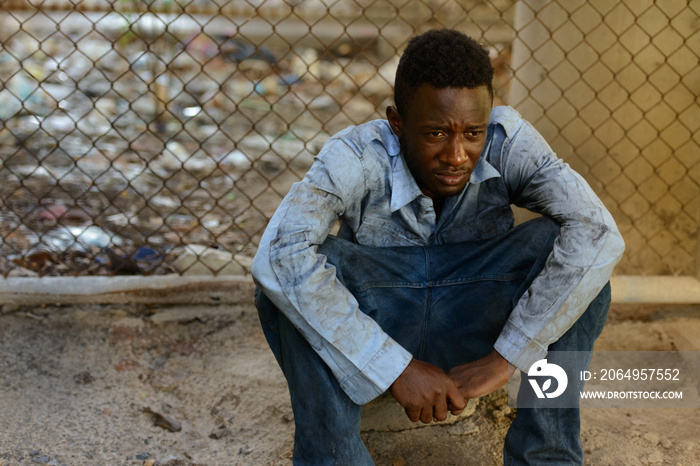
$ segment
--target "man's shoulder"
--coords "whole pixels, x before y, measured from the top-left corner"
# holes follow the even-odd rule
[[[350,185],[356,185],[360,184],[373,186],[379,180],[385,179],[392,168],[392,156],[399,154],[399,144],[386,120],[375,120],[360,125],[348,127],[332,136],[315,158],[319,163],[315,165],[317,170],[323,170],[338,182]]]
[[[389,155],[397,155],[399,152],[399,143],[391,128],[386,120],[379,119],[355,126],[351,126],[335,134],[328,142],[332,144],[340,142],[358,156],[364,154],[368,146],[372,144],[378,144],[381,149]]]
[[[503,127],[508,137],[512,137],[526,122],[519,113],[519,112],[512,107],[508,106],[496,106],[491,111],[489,122],[490,125],[499,125]]]

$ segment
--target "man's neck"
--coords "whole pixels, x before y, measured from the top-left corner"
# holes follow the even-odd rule
[[[434,198],[432,200],[433,202],[433,206],[437,221],[440,217],[445,203],[445,198]]]

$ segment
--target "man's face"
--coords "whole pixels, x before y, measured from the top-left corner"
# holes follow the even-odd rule
[[[477,163],[486,142],[486,132],[492,104],[491,96],[486,85],[475,88],[445,88],[439,89],[424,83],[417,90],[403,119],[393,107],[387,108],[387,117],[394,132],[400,139],[402,151],[409,169],[423,193],[437,202],[441,202],[447,197],[455,195],[464,189]]]

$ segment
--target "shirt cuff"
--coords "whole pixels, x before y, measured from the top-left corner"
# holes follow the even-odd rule
[[[406,368],[412,359],[412,355],[393,339],[388,338],[375,355],[361,371],[340,381],[341,387],[354,403],[364,405],[385,392]]]
[[[545,359],[548,352],[547,348],[543,347],[538,343],[522,333],[518,328],[507,322],[497,340],[494,346],[495,350],[511,364],[521,370],[527,372],[532,364],[541,359]]]

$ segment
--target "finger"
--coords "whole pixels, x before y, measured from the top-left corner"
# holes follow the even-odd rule
[[[440,397],[438,401],[435,404],[433,408],[433,416],[434,420],[440,421],[444,421],[447,417],[448,414],[447,401],[445,397]]]
[[[457,408],[453,405],[450,403],[447,404],[447,409],[454,415],[458,415],[462,413],[464,410],[464,408]]]
[[[450,409],[451,414],[455,415],[456,416],[460,415],[464,410],[465,409]]]
[[[425,424],[429,424],[433,419],[433,409],[431,408],[426,408],[421,411],[421,413],[420,420]]]
[[[410,408],[405,408],[405,412],[408,418],[413,422],[418,422],[421,417],[421,411],[420,409]]]
[[[461,414],[464,410],[466,408],[458,407],[453,404],[452,403],[448,397],[447,402],[447,408],[452,414],[456,415]],[[469,400],[462,397],[465,401],[465,407],[468,401]]]
[[[454,414],[457,410],[459,414],[465,408],[468,400],[456,387],[452,387],[448,389],[446,401],[449,406],[452,413]]]

